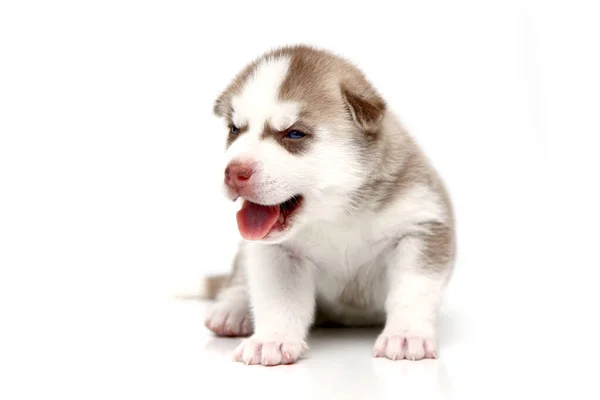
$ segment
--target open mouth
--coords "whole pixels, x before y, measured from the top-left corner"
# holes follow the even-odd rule
[[[241,208],[236,215],[239,231],[243,238],[247,240],[259,240],[263,239],[273,232],[280,232],[286,230],[290,225],[292,217],[302,205],[303,196],[297,195],[280,204],[272,205],[261,205],[245,199]]]

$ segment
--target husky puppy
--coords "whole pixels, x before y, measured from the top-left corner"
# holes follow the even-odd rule
[[[436,358],[436,322],[444,290],[452,272],[455,255],[455,233],[452,206],[441,179],[381,96],[358,68],[345,59],[326,50],[297,44],[272,50],[254,60],[242,70],[216,100],[213,112],[225,122],[224,189],[230,200],[241,202],[236,220],[242,240],[230,276],[209,278],[206,283],[215,300],[206,317],[205,325],[218,335],[245,337],[233,355],[235,360],[249,364],[275,365],[294,363],[307,348],[305,341],[311,325],[329,323],[351,326],[380,325],[384,328],[374,344],[373,355],[394,360]]]

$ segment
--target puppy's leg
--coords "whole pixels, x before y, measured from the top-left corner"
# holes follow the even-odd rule
[[[418,360],[425,358],[436,358],[436,323],[444,289],[452,269],[454,254],[454,238],[451,229],[441,224],[434,223],[427,225],[425,233],[404,237],[396,248],[388,268],[389,286],[386,302],[386,323],[383,331],[376,341],[373,352],[375,357],[386,357],[393,360],[401,359]]]
[[[233,265],[233,270],[229,280],[225,284],[216,297],[215,302],[209,309],[205,319],[205,326],[219,336],[239,337],[248,336],[252,333],[253,329],[251,316],[249,306],[249,302],[245,271],[242,264],[244,262],[244,255],[243,248],[240,248]]]
[[[306,261],[293,257],[279,246],[273,245],[257,245],[250,248],[247,269],[255,332],[253,336],[243,341],[235,351],[234,358],[238,361],[248,364],[276,365],[294,363],[307,348],[305,339],[314,317],[315,300],[314,275],[314,266]]]

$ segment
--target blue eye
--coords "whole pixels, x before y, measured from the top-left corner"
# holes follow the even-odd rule
[[[304,137],[305,135],[305,134],[301,132],[296,130],[292,130],[287,133],[286,137],[290,139],[300,139]]]
[[[231,134],[236,135],[239,133],[239,128],[236,128],[238,127],[232,125],[230,128],[230,130]]]

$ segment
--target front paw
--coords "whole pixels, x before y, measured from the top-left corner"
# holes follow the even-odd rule
[[[373,357],[384,357],[393,360],[398,360],[405,359],[414,361],[429,358],[433,359],[437,358],[436,348],[433,340],[418,335],[414,335],[404,332],[399,334],[390,334],[382,333],[378,338],[374,346],[373,353]]]
[[[239,362],[242,362],[248,365],[261,365],[270,366],[294,363],[304,352],[308,348],[303,339],[291,340],[277,335],[262,337],[255,335],[247,339],[244,339],[234,352],[234,359]]]

